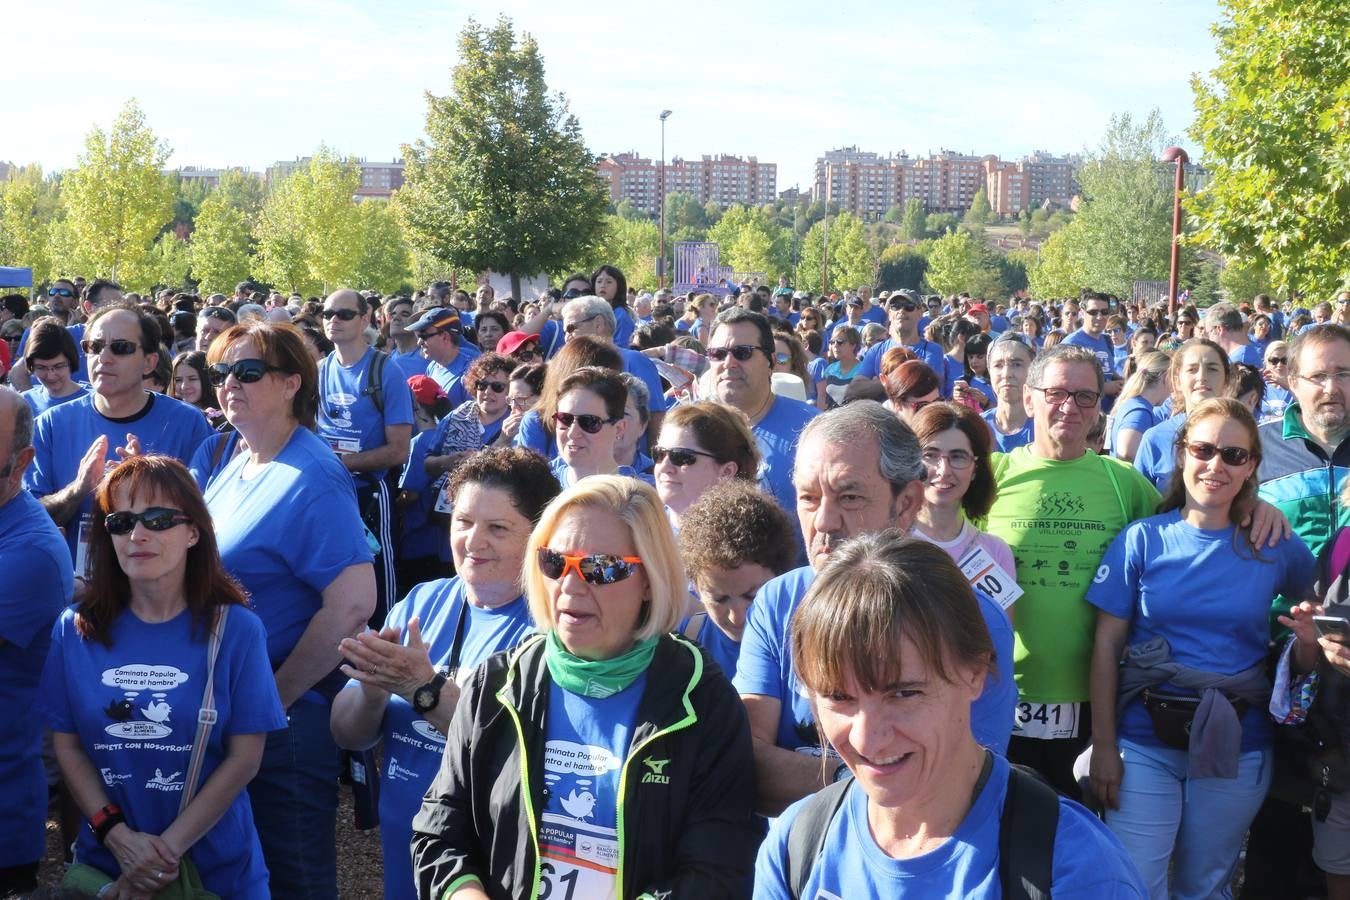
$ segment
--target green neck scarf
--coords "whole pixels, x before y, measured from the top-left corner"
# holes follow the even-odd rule
[[[615,658],[595,661],[579,658],[565,649],[556,631],[550,631],[547,638],[545,660],[553,680],[566,690],[575,694],[597,699],[604,699],[614,695],[631,685],[650,666],[657,643],[656,637],[640,641],[628,652]]]

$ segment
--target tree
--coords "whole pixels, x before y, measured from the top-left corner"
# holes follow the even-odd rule
[[[635,221],[642,220],[650,220],[650,216],[638,209],[631,199],[625,198],[616,205],[615,214],[622,218]]]
[[[882,219],[887,223],[898,225],[902,224],[905,216],[905,208],[898,204],[895,204],[888,208]]]
[[[73,244],[71,254],[88,266],[87,277],[110,276],[132,284],[146,273],[153,241],[173,215],[173,191],[162,171],[169,154],[169,146],[156,138],[135,99],[123,107],[109,132],[96,127],[86,137],[84,153],[78,157],[78,167],[63,178],[62,195]]]
[[[933,292],[944,295],[967,291],[973,296],[996,296],[1001,288],[999,273],[987,247],[966,231],[948,233],[935,241],[927,256],[928,267],[925,278]]]
[[[354,196],[360,182],[359,170],[352,160],[344,160],[322,145],[312,158],[273,188],[264,205],[257,230],[260,267],[266,281],[294,291],[311,294],[354,284],[361,252],[362,230]]]
[[[1262,265],[1280,291],[1307,290],[1320,294],[1345,283],[1350,266],[1350,54],[1350,20],[1343,0],[1222,0],[1222,20],[1211,29],[1218,40],[1218,65],[1206,78],[1192,78],[1197,115],[1190,134],[1200,143],[1212,178],[1188,206],[1201,225],[1196,240],[1248,265]]]
[[[888,290],[907,289],[917,291],[921,288],[928,264],[924,251],[919,247],[902,244],[896,244],[883,250],[879,258],[878,290]]]
[[[594,247],[602,229],[606,198],[595,172],[595,159],[582,142],[580,125],[561,95],[549,95],[537,43],[527,34],[517,43],[511,21],[504,16],[489,30],[471,19],[459,38],[459,64],[453,69],[451,94],[441,97],[427,94],[426,140],[405,148],[405,183],[398,209],[413,243],[443,260],[472,271],[495,271],[511,275],[513,296],[520,296],[520,276],[552,271]]]
[[[218,195],[212,195],[201,204],[196,216],[196,226],[192,235],[190,254],[192,277],[198,282],[203,293],[231,293],[235,285],[249,277],[251,264],[250,251],[251,236],[249,227],[242,213]]]
[[[1267,275],[1261,267],[1245,264],[1237,260],[1229,260],[1219,274],[1219,284],[1226,298],[1232,302],[1240,303],[1252,300],[1258,294],[1271,292],[1271,286]]]
[[[648,220],[631,220],[615,215],[605,217],[600,239],[592,255],[577,259],[558,271],[589,271],[595,260],[600,259],[624,272],[629,286],[640,290],[653,289],[657,286],[656,261],[659,254],[659,231],[656,224]]]
[[[955,213],[939,213],[927,216],[926,223],[929,235],[933,237],[940,237],[945,234],[956,230],[958,221]]]
[[[1083,261],[1088,254],[1088,249],[1075,246],[1086,238],[1081,230],[1066,228],[1053,233],[1040,247],[1038,261],[1028,272],[1028,286],[1033,296],[1045,300],[1073,296],[1077,296],[1082,288],[1089,286],[1090,278]]]
[[[192,178],[186,179],[176,174],[167,177],[173,192],[173,217],[168,227],[175,231],[179,237],[186,238],[193,230],[196,217],[202,204],[210,192],[204,180]]]
[[[246,221],[254,221],[260,213],[266,199],[267,189],[265,181],[256,175],[236,169],[229,169],[222,172],[214,193],[221,201],[233,207],[242,213]]]
[[[51,276],[51,259],[48,246],[51,215],[47,201],[52,192],[39,166],[34,165],[11,170],[8,178],[0,183],[0,264],[30,267],[33,271],[34,285],[43,285]]]
[[[732,204],[716,224],[707,230],[707,239],[718,243],[722,265],[731,266],[736,272],[763,272],[772,280],[791,271],[792,234],[777,224],[776,217],[759,208],[747,208],[739,204]]]
[[[836,290],[856,287],[874,282],[875,270],[871,249],[866,239],[862,222],[848,212],[842,212],[829,218],[829,263],[826,290]],[[811,227],[802,240],[794,284],[812,290],[821,283],[823,263],[825,224],[823,220]]]
[[[922,240],[927,237],[928,229],[928,216],[923,202],[920,198],[912,197],[906,201],[901,226],[904,238],[913,241]]]
[[[361,288],[369,288],[388,293],[396,291],[409,276],[409,250],[396,215],[388,201],[369,199],[356,206],[359,235],[356,264],[350,283]]]
[[[974,195],[970,209],[966,213],[964,221],[969,225],[982,226],[989,223],[993,217],[992,209],[985,189],[981,187]]]
[[[157,239],[151,251],[147,268],[147,283],[166,286],[176,289],[190,288],[191,250],[188,242],[179,237],[176,231],[170,230],[162,233]],[[228,288],[233,291],[233,283]]]

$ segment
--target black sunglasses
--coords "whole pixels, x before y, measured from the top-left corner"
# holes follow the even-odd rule
[[[597,415],[556,412],[553,417],[555,423],[562,428],[569,428],[575,423],[585,432],[589,434],[597,434],[605,424],[615,424],[619,419],[608,419]]]
[[[518,360],[523,362],[527,362],[535,359],[539,354],[536,350],[530,347],[524,346],[519,348],[511,355]]]
[[[669,448],[654,445],[651,449],[651,456],[654,462],[659,464],[669,457],[671,463],[676,466],[682,468],[688,467],[694,464],[700,456],[712,459],[717,459],[711,454],[703,451],[686,448],[675,447]]]
[[[918,309],[918,305],[911,301],[905,300],[889,300],[886,307],[889,310],[914,311]]]
[[[1251,458],[1251,451],[1240,447],[1220,447],[1208,442],[1197,442],[1189,442],[1186,446],[1188,454],[1197,460],[1204,462],[1211,461],[1217,454],[1226,465],[1239,466],[1246,464]]]
[[[756,345],[743,344],[730,347],[716,347],[708,348],[707,355],[710,359],[720,362],[726,359],[729,354],[740,362],[748,361],[753,355],[756,350],[764,350]],[[766,356],[773,357],[765,350]]]
[[[240,384],[251,384],[260,381],[267,372],[278,371],[284,371],[276,367],[268,366],[262,359],[246,359],[237,361],[232,365],[224,363],[218,363],[208,368],[208,376],[211,383],[214,387],[222,387],[229,376],[233,375]]]
[[[134,354],[140,346],[135,342],[130,340],[118,339],[110,341],[105,341],[101,339],[92,339],[81,342],[81,348],[87,356],[96,356],[101,354],[105,348],[110,350],[115,356],[128,356]]]
[[[177,525],[191,523],[192,519],[181,510],[169,508],[151,507],[139,513],[124,511],[116,512],[106,515],[104,519],[104,527],[110,534],[119,536],[129,534],[138,522],[151,531],[165,531]]]
[[[1270,366],[1276,366],[1287,364],[1287,357],[1279,357],[1273,356],[1268,360]]]
[[[562,554],[547,548],[539,548],[537,557],[541,574],[552,580],[561,580],[568,570],[575,570],[582,579],[589,584],[600,586],[611,584],[624,580],[632,575],[637,565],[642,564],[641,558],[604,554],[576,555]]]
[[[507,384],[500,382],[478,381],[475,386],[475,392],[485,388],[490,389],[493,393],[502,394],[507,388]]]
[[[351,321],[361,315],[360,311],[349,309],[324,309],[321,313],[323,320],[330,320],[335,317],[344,322]]]

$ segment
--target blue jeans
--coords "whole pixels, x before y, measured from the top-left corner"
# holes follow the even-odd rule
[[[1182,900],[1232,896],[1229,887],[1244,835],[1266,796],[1271,777],[1271,754],[1270,750],[1240,753],[1237,779],[1207,778],[1190,780],[1187,776],[1188,758],[1186,751],[1119,740],[1125,770],[1119,793],[1120,810],[1106,810],[1105,821],[1136,865],[1152,899],[1163,900],[1169,896],[1167,881],[1169,858],[1174,864],[1171,898]]]
[[[268,734],[260,770],[247,789],[269,876],[271,896],[301,900],[337,899],[335,832],[340,754],[330,732],[330,704],[306,697],[295,703],[287,712],[289,728]]]

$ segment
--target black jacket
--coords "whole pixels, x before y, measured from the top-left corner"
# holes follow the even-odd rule
[[[620,898],[649,896],[663,900],[735,898],[750,896],[754,859],[763,828],[753,813],[754,793],[751,737],[744,709],[729,681],[697,645],[676,636],[659,638],[621,772],[623,805],[618,824]],[[452,716],[443,763],[413,823],[412,858],[419,897],[438,900],[473,876],[492,898],[531,898],[539,896],[538,812],[546,805],[543,759],[551,679],[545,660],[545,638],[537,635],[510,652],[495,654],[474,673]],[[640,759],[669,759],[656,779]]]

